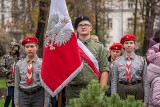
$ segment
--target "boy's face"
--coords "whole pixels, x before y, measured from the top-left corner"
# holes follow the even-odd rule
[[[135,41],[126,41],[123,43],[123,47],[125,51],[125,52],[130,53],[134,51],[135,45]]]
[[[28,43],[26,44],[25,44],[24,48],[25,52],[28,56],[29,57],[34,57],[35,56],[38,49],[38,45],[34,43]]]
[[[121,56],[121,50],[116,50],[112,49],[111,51],[110,49],[110,54],[112,59],[114,60],[118,57]]]
[[[84,21],[86,20],[82,21],[78,24],[77,31],[79,34],[80,35],[86,35],[90,34],[91,29],[92,31],[92,26],[90,22],[88,21]]]

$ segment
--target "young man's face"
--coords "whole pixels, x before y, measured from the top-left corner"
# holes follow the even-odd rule
[[[26,54],[30,57],[34,57],[35,56],[38,49],[38,45],[34,43],[27,43],[26,45],[25,43],[24,49]]]
[[[135,45],[135,41],[126,41],[123,43],[123,47],[125,51],[125,52],[130,53],[134,51]]]
[[[121,50],[116,50],[112,49],[111,51],[110,49],[110,54],[112,59],[114,60],[118,57],[121,56]]]
[[[92,26],[90,22],[88,21],[82,21],[78,24],[77,31],[79,34],[80,35],[89,35],[91,30],[92,30]]]

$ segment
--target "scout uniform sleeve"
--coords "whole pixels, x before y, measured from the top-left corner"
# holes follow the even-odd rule
[[[44,89],[44,104],[49,104],[49,100],[50,96],[48,92]],[[42,59],[40,58],[38,58],[38,61],[41,66],[42,64]]]
[[[147,64],[145,60],[144,62],[143,75],[143,80],[144,94],[144,102],[147,103],[148,103],[149,91],[149,82],[147,80],[147,74],[146,76],[147,72]]]
[[[117,91],[117,87],[118,77],[117,64],[115,61],[113,68],[112,66],[112,69],[111,74],[112,72],[111,77],[111,94],[118,92]]]
[[[99,54],[99,59],[100,57],[99,64],[99,70],[102,71],[109,71],[109,69],[108,60],[106,60],[107,58],[107,54],[106,50],[105,50],[103,45],[101,45],[101,50]],[[102,72],[101,71],[101,73],[102,73]]]
[[[14,102],[15,104],[19,104],[19,86],[20,78],[19,69],[18,65],[16,65],[15,70],[15,81],[14,94]]]
[[[49,100],[50,96],[48,92],[44,89],[44,104],[49,104]]]

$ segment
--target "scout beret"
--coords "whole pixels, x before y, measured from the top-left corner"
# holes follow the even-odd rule
[[[81,21],[87,21],[91,22],[88,16],[79,16],[81,17],[77,17],[75,20],[74,28],[77,29],[78,25]]]
[[[126,41],[131,41],[129,40],[135,41],[136,37],[132,34],[127,34],[125,35],[121,38],[120,43],[122,44]]]
[[[37,38],[33,36],[28,36],[30,37],[26,37],[22,42],[23,47],[26,43],[33,43],[38,44],[38,39]]]
[[[109,49],[114,50],[121,50],[122,48],[122,44],[120,43],[115,43],[109,47],[111,48]]]

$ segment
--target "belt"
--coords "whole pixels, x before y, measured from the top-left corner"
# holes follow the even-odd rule
[[[20,91],[28,95],[31,95],[36,93],[42,90],[43,88],[42,87],[38,87],[38,88],[27,90],[20,88],[19,89]]]
[[[76,87],[85,88],[87,87],[87,84],[70,84],[70,86]]]
[[[135,81],[131,82],[127,81],[119,81],[119,84],[128,85],[132,85],[139,84],[143,81],[140,80]]]

